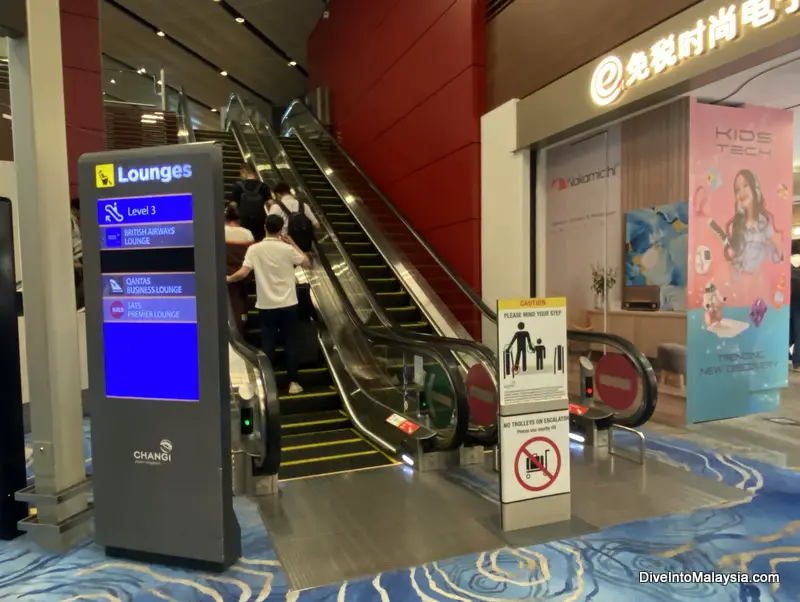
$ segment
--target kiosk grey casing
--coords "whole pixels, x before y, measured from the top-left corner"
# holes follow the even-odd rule
[[[212,143],[83,154],[79,162],[85,288],[95,514],[97,544],[105,546],[109,555],[158,560],[165,563],[196,564],[225,569],[241,556],[241,538],[232,500],[230,400],[227,328],[227,288],[225,283],[224,232],[222,220],[223,179],[221,149]],[[131,197],[182,193],[193,194],[194,254],[199,362],[199,402],[106,398],[100,234],[97,212],[98,198]],[[96,188],[96,165],[112,164],[126,168],[170,164],[191,164],[193,176],[164,183],[160,181],[116,183],[114,188]],[[134,463],[134,450],[158,450],[161,440],[171,441],[170,461],[157,466]],[[154,345],[170,345],[170,340],[154,341]],[[138,369],[132,360],[131,371]]]

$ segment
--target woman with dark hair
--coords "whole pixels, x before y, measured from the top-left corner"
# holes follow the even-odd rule
[[[724,229],[727,237],[725,252],[725,256],[732,264],[737,274],[745,273],[752,274],[757,272],[765,260],[769,259],[776,264],[784,260],[782,245],[782,232],[776,231],[773,215],[767,210],[766,202],[756,175],[751,170],[740,170],[734,180],[735,213]]]
[[[225,237],[226,243],[253,243],[255,240],[253,233],[246,228],[242,227],[240,215],[237,203],[231,202],[226,206],[225,213]]]
[[[225,230],[226,252],[227,275],[235,273],[241,265],[249,247],[254,243],[254,235],[250,230],[241,226],[240,217],[237,203],[229,202],[225,209]],[[245,320],[248,309],[248,283],[242,282],[228,284],[231,305],[241,333],[244,333]]]

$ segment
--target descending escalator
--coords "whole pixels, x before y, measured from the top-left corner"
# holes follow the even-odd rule
[[[296,169],[315,198],[321,210],[346,248],[370,290],[380,302],[395,325],[417,332],[433,333],[431,324],[378,250],[319,168],[296,137],[288,137],[281,140],[284,148]]]
[[[279,479],[284,480],[396,464],[397,462],[363,437],[355,428],[342,406],[342,399],[320,349],[306,355],[314,357],[301,365],[300,374],[304,392],[294,395],[288,395],[288,380],[283,347],[278,347],[273,369],[278,391],[281,431],[281,456]],[[239,177],[239,172],[245,156],[249,156],[252,165],[256,167],[264,164],[266,158],[258,156],[252,145],[252,136],[235,127],[230,131],[195,131],[194,136],[197,142],[211,141],[222,145],[226,195],[230,195]],[[249,308],[244,327],[244,340],[250,347],[260,348],[260,329],[258,312],[255,308],[255,283],[252,277],[249,281]],[[318,326],[306,320],[302,327],[306,333]],[[318,341],[312,336],[305,336],[304,342],[318,347]]]

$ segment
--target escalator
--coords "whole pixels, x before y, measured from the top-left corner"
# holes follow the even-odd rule
[[[280,436],[281,448],[279,478],[285,480],[397,464],[393,458],[358,433],[343,407],[343,401],[320,349],[307,355],[313,356],[301,365],[300,374],[303,393],[288,395],[288,381],[283,347],[278,347],[273,368],[280,410]],[[269,160],[259,155],[252,145],[252,137],[237,126],[228,131],[194,131],[196,142],[214,142],[222,145],[226,193],[230,195],[239,177],[240,168],[246,156],[259,175]],[[244,328],[244,340],[250,348],[261,349],[258,312],[255,308],[255,283],[251,276],[248,282],[249,290],[249,308]],[[301,326],[306,333],[318,327],[307,316]],[[318,342],[314,336],[303,336],[304,342],[318,347]],[[304,298],[302,286],[298,291],[301,302]],[[267,185],[275,183],[266,181]]]
[[[229,108],[229,131],[240,155],[259,167],[259,175],[271,187],[281,178],[310,203],[324,227],[316,247],[318,259],[310,273],[297,275],[311,286],[314,304],[320,311],[318,356],[303,365],[303,396],[280,395],[282,458],[280,473],[282,480],[394,463],[393,456],[405,458],[418,451],[449,450],[471,442],[485,445],[497,443],[496,423],[473,424],[465,384],[467,371],[480,362],[497,383],[495,356],[469,336],[479,330],[481,317],[496,321],[496,316],[458,276],[454,274],[401,217],[323,128],[319,124],[296,118],[284,120],[284,138],[276,136],[267,123],[241,103],[238,119]],[[606,345],[627,356],[639,372],[642,393],[635,412],[626,416],[616,415],[613,420],[635,426],[649,419],[656,401],[655,379],[648,361],[626,341],[602,333],[569,333],[569,339],[596,347]],[[259,342],[255,313],[248,318],[248,341]],[[282,390],[287,383],[280,352],[274,369]],[[445,399],[444,412],[434,412],[430,399]]]
[[[320,209],[338,222],[338,231],[349,238],[343,243],[367,281],[370,276],[364,265],[373,265],[385,275],[388,271],[395,291],[406,291],[409,304],[423,309],[432,331],[443,336],[459,338],[477,338],[481,331],[481,319],[496,324],[497,317],[468,284],[455,273],[358,166],[333,136],[301,101],[294,101],[282,117],[280,142],[294,169],[304,179],[304,186],[317,200]],[[601,416],[603,420],[630,427],[640,426],[651,418],[657,402],[657,384],[654,371],[648,359],[627,340],[607,333],[569,330],[568,335],[568,351],[574,358],[569,364],[578,373],[581,358],[597,361],[608,353],[617,353],[628,360],[639,376],[637,400],[622,410],[614,403],[606,404],[596,396],[588,402],[594,415]],[[570,377],[570,402],[585,402],[582,380],[575,374]],[[358,241],[370,253],[369,257],[357,257],[352,241]],[[368,281],[369,288],[376,294],[381,291]],[[579,412],[586,408],[575,408]]]
[[[223,164],[224,192],[226,201],[231,199],[236,183],[240,178],[240,169],[243,162],[241,153],[231,132],[195,130],[194,135],[196,142],[203,142],[212,141],[221,145],[223,153]]]
[[[326,177],[305,149],[301,141],[296,136],[281,139],[284,148],[297,171],[316,200],[319,207],[348,251],[350,256],[370,290],[386,311],[393,324],[415,332],[432,333],[433,329],[429,321],[364,230],[354,218],[341,197],[334,189]]]

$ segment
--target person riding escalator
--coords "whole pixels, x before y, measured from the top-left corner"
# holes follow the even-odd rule
[[[267,214],[267,203],[270,197],[270,191],[268,186],[259,180],[254,170],[248,164],[243,164],[240,169],[240,178],[233,190],[232,199],[237,205],[240,213],[241,226],[251,231],[256,241],[262,241],[265,236],[265,221]]]
[[[310,261],[289,236],[282,233],[284,219],[277,215],[269,215],[265,222],[266,236],[264,240],[252,245],[247,249],[241,268],[226,278],[229,283],[240,282],[254,272],[256,282],[256,308],[260,314],[262,348],[271,362],[275,366],[278,338],[283,338],[290,394],[301,394],[303,390],[299,382],[299,366],[302,350],[298,333],[298,300],[295,279],[295,266],[310,267]]]
[[[241,226],[239,210],[236,203],[230,202],[225,209],[226,275],[232,275],[241,267],[248,249],[254,242],[254,237],[251,231]],[[228,284],[230,301],[236,322],[240,333],[244,334],[244,329],[248,307],[248,292],[247,283],[243,281]]]

